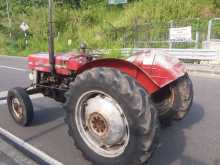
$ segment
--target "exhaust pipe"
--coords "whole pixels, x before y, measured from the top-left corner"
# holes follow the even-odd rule
[[[48,43],[49,59],[50,67],[50,71],[53,76],[55,76],[56,72],[55,67],[55,62],[54,47],[54,39],[53,24],[53,0],[49,0],[48,3]]]

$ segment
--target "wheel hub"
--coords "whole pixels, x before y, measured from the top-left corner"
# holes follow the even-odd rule
[[[96,113],[91,114],[89,118],[89,126],[90,128],[96,135],[102,137],[100,136],[105,136],[108,130],[108,126],[106,121],[104,117],[100,114],[95,112]]]
[[[102,97],[98,95],[97,97],[92,98],[87,101],[86,112],[86,122],[91,133],[95,135],[95,139],[100,142],[107,145],[113,145],[120,142],[121,140],[124,136],[126,132],[126,127],[121,114],[116,104],[114,104],[113,100],[107,97]]]
[[[21,119],[22,118],[22,114],[23,112],[22,113],[22,108],[20,103],[18,99],[17,98],[13,98],[12,103],[12,108],[14,112],[16,118]]]

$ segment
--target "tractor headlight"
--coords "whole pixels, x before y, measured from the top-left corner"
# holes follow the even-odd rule
[[[29,72],[29,78],[32,82],[34,80],[34,76],[32,71],[30,74]]]
[[[37,84],[38,79],[37,81],[38,78],[37,77],[37,72],[38,71],[34,70],[30,73],[29,74],[29,79],[34,83],[32,84]]]

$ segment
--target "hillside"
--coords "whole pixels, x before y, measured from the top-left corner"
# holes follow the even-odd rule
[[[75,1],[56,1],[55,10],[55,21],[56,31],[55,35],[56,51],[66,51],[74,48],[78,48],[81,41],[86,41],[90,47],[97,48],[120,48],[124,46],[123,40],[126,33],[127,41],[133,40],[134,36],[134,23],[142,24],[146,22],[156,22],[157,26],[153,26],[154,32],[154,37],[161,34],[156,32],[164,22],[186,20],[193,20],[199,17],[202,23],[207,22],[208,19],[220,15],[220,0],[139,0],[130,0],[128,4],[117,6],[111,6],[107,5],[106,1],[97,0],[93,1],[80,1],[76,3]],[[11,28],[9,27],[6,0],[0,0],[0,54],[26,55],[32,52],[47,51],[47,7],[44,1],[13,0],[9,0],[9,6],[10,16],[12,24]],[[22,22],[26,22],[30,26],[28,38],[28,45],[25,49],[24,35],[19,27]],[[129,42],[126,46],[132,46]]]

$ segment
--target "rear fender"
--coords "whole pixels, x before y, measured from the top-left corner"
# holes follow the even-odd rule
[[[176,58],[171,56],[166,52],[162,50],[158,49],[147,49],[146,51],[142,51],[135,55],[127,59],[132,63],[138,66],[146,73],[150,76],[151,80],[155,82],[160,88],[162,88],[166,86],[175,81],[186,74],[186,70],[183,63]]]
[[[91,69],[97,67],[106,67],[115,68],[121,71],[122,72],[127,74],[132,77],[139,82],[139,84],[143,86],[148,93],[149,94],[151,94],[159,90],[159,86],[152,80],[148,74],[149,73],[144,72],[141,68],[134,64],[124,60],[116,59],[100,59],[87,63],[78,69],[77,74],[79,74],[89,69]]]

